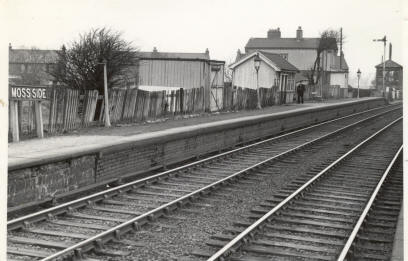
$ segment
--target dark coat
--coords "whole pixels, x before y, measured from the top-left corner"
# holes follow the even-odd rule
[[[305,85],[301,84],[300,83],[297,87],[296,91],[298,92],[296,93],[303,95],[303,94],[305,90]]]

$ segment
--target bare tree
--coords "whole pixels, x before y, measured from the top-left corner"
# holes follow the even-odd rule
[[[130,42],[123,40],[121,33],[112,31],[110,29],[103,28],[99,29],[93,29],[89,32],[80,36],[78,41],[75,41],[67,48],[64,44],[58,52],[58,60],[54,69],[51,73],[55,78],[56,81],[71,87],[81,89],[98,89],[99,93],[103,93],[104,74],[102,62],[107,60],[107,72],[108,88],[119,86],[124,86],[129,75],[129,67],[135,65],[136,57],[136,49],[132,47]]]
[[[312,67],[305,74],[311,84],[316,84],[318,83],[320,78],[321,78],[321,74],[322,68],[321,69],[322,61],[322,55],[325,51],[332,50],[336,52],[338,51],[338,42],[339,44],[341,40],[340,37],[340,33],[337,31],[329,29],[327,29],[321,33],[317,50],[316,58]]]

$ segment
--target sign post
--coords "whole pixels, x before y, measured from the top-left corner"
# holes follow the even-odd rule
[[[19,133],[18,114],[18,102],[14,100],[10,100],[10,122],[12,134],[12,138],[13,142],[19,142]]]
[[[12,85],[9,85],[10,116],[10,121],[12,132],[12,136],[13,142],[19,142],[19,129],[18,106],[18,101],[34,101],[35,105],[35,120],[37,136],[40,138],[44,138],[43,128],[42,109],[41,102],[45,100],[49,99],[49,87],[43,86]]]
[[[35,101],[35,115],[36,127],[37,137],[39,138],[43,138],[44,136],[43,129],[43,125],[42,110],[41,101]]]

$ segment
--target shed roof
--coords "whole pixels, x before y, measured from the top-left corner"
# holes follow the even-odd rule
[[[401,68],[403,67],[399,64],[391,60],[387,60],[386,62],[385,60],[385,67],[388,68]],[[375,66],[377,68],[381,67],[379,68],[382,68],[383,67],[383,63],[381,63]]]
[[[182,59],[189,60],[210,60],[210,58],[209,53],[189,53],[169,52],[137,52],[137,57],[141,59],[177,59],[184,60]]]
[[[261,53],[266,56],[266,57],[280,68],[280,69],[290,71],[298,71],[298,70],[295,66],[290,63],[279,54],[272,53],[261,51],[259,52]]]
[[[283,70],[285,71],[289,71],[298,72],[299,70],[293,65],[286,60],[279,54],[272,53],[261,51],[256,51],[242,56],[239,60],[229,66],[232,68],[232,69],[241,64],[252,57],[257,56],[255,55],[260,54],[259,57],[265,61],[263,62],[265,62],[275,69],[279,71]]]
[[[9,49],[9,63],[55,63],[57,60],[58,56],[55,50],[51,50],[29,49]]]
[[[9,63],[56,63],[57,59],[58,59],[57,50],[51,50],[29,49],[9,49]],[[168,52],[137,52],[136,56],[140,59],[157,59],[180,60],[210,60],[209,52],[199,53],[190,53]],[[221,60],[217,62],[222,62]]]

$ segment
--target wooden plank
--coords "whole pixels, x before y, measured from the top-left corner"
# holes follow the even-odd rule
[[[68,89],[64,89],[64,103],[63,103],[64,105],[62,111],[63,109],[62,122],[63,120],[62,125],[63,125],[62,129],[65,130],[66,128],[67,119],[66,121],[67,115],[67,101],[69,98],[69,91]]]
[[[106,212],[117,213],[123,214],[136,215],[141,215],[144,213],[142,212],[135,211],[123,209],[117,209],[105,207],[97,206],[92,206],[92,210],[93,209]]]
[[[143,120],[147,120],[149,117],[150,101],[150,99],[151,97],[149,92],[144,92],[144,101],[143,114],[142,118]]]
[[[79,223],[70,221],[60,220],[50,220],[51,223],[64,226],[69,226],[85,228],[97,230],[107,230],[111,228],[112,227],[101,225],[93,224]]]
[[[81,239],[87,239],[91,236],[88,235],[76,233],[72,233],[60,231],[53,231],[42,229],[32,229],[30,228],[25,230],[28,232],[45,235],[54,236],[68,237],[72,238]]]
[[[41,101],[35,101],[35,110],[36,130],[37,136],[38,138],[42,138],[44,137],[43,126],[42,110],[42,106]]]
[[[333,260],[333,256],[327,256],[323,255],[313,254],[302,253],[301,251],[296,251],[287,249],[282,249],[277,247],[273,247],[267,246],[267,247],[252,245],[248,246],[246,246],[242,249],[245,251],[252,252],[260,254],[263,254],[277,256],[297,257],[297,258],[301,257],[311,259],[322,260],[326,260],[328,261]]]
[[[82,126],[86,126],[87,118],[89,111],[88,112],[89,102],[90,90],[85,90],[84,94],[83,103],[83,107],[81,120],[81,124]]]
[[[36,238],[35,239],[27,238],[28,237],[10,236],[11,235],[7,236],[7,241],[11,241],[11,242],[23,244],[36,245],[46,247],[58,248],[63,249],[70,247],[70,244],[67,244],[62,242],[58,242],[51,240],[44,240]]]
[[[50,106],[49,121],[49,126],[48,131],[52,134],[55,130],[57,106],[56,107],[57,103],[56,89],[54,87],[51,92]]]
[[[114,217],[109,217],[92,215],[80,213],[72,212],[73,213],[68,213],[68,216],[72,217],[88,219],[95,220],[111,221],[118,222],[124,222],[128,221],[127,219],[123,219]]]
[[[22,256],[27,256],[40,258],[44,258],[49,256],[52,255],[52,252],[48,252],[39,250],[26,249],[18,247],[7,247],[7,253],[10,254]]]

